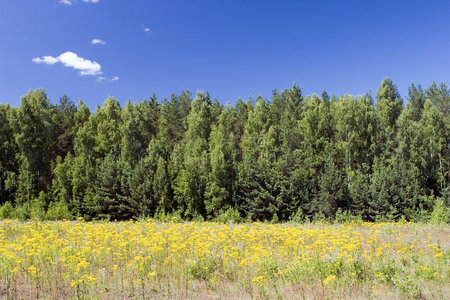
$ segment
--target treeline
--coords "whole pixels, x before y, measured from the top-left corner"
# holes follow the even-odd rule
[[[228,220],[237,219],[280,221],[324,218],[329,219],[356,216],[367,221],[400,219],[426,221],[433,217],[447,222],[450,193],[450,91],[447,85],[434,83],[424,90],[411,84],[405,106],[396,87],[390,79],[383,79],[374,102],[370,95],[330,97],[326,93],[304,97],[296,85],[281,92],[274,91],[270,101],[260,98],[247,101],[238,100],[234,107],[221,105],[217,100],[212,101],[208,93],[198,92],[195,98],[187,91],[158,102],[155,96],[142,102],[121,107],[118,100],[109,97],[93,114],[82,101],[77,107],[66,95],[56,104],[51,104],[43,89],[31,91],[21,99],[20,107],[0,106],[0,217],[48,219],[76,218],[121,220],[144,217],[160,217],[177,215],[184,219]]]

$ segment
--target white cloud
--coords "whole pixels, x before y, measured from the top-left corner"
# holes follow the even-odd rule
[[[97,82],[101,82],[106,80],[107,81],[116,81],[120,79],[118,78],[120,77],[116,76],[110,79],[107,78],[102,76],[98,76],[100,77],[97,77]]]
[[[77,70],[80,70],[79,75],[90,75],[94,76],[97,75],[102,74],[101,70],[101,66],[99,63],[80,57],[75,53],[68,51],[63,53],[57,57],[47,56],[33,58],[32,61],[38,64],[44,63],[47,64],[54,64],[58,62],[62,63],[65,67],[71,67]]]
[[[51,56],[43,56],[42,58],[38,57],[32,59],[32,61],[38,64],[44,63],[45,64],[54,64],[60,61],[56,58]]]
[[[150,28],[147,27],[145,28],[144,29],[145,32],[150,32]]]
[[[94,61],[91,61],[78,56],[78,55],[72,52],[69,51],[64,53],[57,57],[57,59],[67,67],[71,67],[75,69],[80,70],[80,75],[96,75],[101,74],[101,65]]]
[[[66,5],[73,5],[71,4],[77,0],[60,0],[59,2]],[[83,0],[83,2],[90,3],[97,3],[100,1],[98,0]]]
[[[94,45],[98,44],[103,45],[107,44],[106,43],[106,42],[100,39],[94,38],[96,39],[94,39],[90,42]]]

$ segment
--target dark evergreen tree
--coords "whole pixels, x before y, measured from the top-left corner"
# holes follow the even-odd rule
[[[96,214],[96,217],[107,218],[113,220],[124,220],[139,216],[139,207],[138,203],[131,201],[122,194],[121,182],[120,180],[123,169],[119,162],[119,161],[115,154],[111,152],[98,164],[94,186],[95,195],[88,209]]]
[[[275,217],[277,218],[278,209],[276,201],[277,194],[276,187],[276,180],[275,176],[271,176],[274,171],[273,167],[276,162],[276,145],[277,141],[274,127],[270,127],[269,111],[268,106],[263,98],[259,97],[256,102],[253,110],[249,112],[242,141],[242,161],[238,167],[238,183],[237,199],[242,213],[254,220],[270,220]]]
[[[319,213],[323,214],[326,218],[333,219],[338,209],[344,210],[348,210],[349,206],[349,195],[347,185],[347,178],[343,167],[340,166],[333,149],[328,149],[328,153],[324,165],[324,170],[320,179],[319,186],[319,191],[315,200],[317,209]]]
[[[294,84],[292,88],[288,90],[284,90],[281,95],[285,104],[285,109],[283,110],[280,122],[280,146],[278,147],[277,162],[275,167],[277,176],[277,189],[280,191],[277,197],[278,215],[280,220],[287,220],[308,202],[308,187],[307,183],[308,177],[302,158],[302,151],[301,147],[302,133],[300,130],[300,121],[302,116],[303,102],[303,97],[301,91],[298,86]]]
[[[14,195],[16,184],[16,176],[19,166],[16,157],[18,154],[18,148],[14,136],[14,132],[10,124],[12,109],[9,105],[0,105],[0,205],[8,201],[13,202],[14,200]]]
[[[75,120],[75,116],[77,109],[75,105],[68,96],[64,95],[64,96],[60,98],[59,104],[55,106],[52,106],[52,111],[51,115],[54,126],[53,135],[53,141],[57,144],[51,148],[55,148],[55,156],[63,157],[69,152],[73,153],[74,149],[74,139],[76,132]]]

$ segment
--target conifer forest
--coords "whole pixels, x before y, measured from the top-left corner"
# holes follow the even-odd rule
[[[384,78],[376,94],[331,96],[324,91],[321,95],[304,95],[297,84],[282,91],[274,90],[271,99],[237,100],[234,105],[224,105],[205,92],[173,94],[169,99],[157,99],[155,95],[140,102],[122,104],[111,96],[93,111],[81,101],[77,104],[66,95],[51,103],[43,89],[32,90],[22,97],[19,108],[0,103],[0,218],[56,220],[61,219],[109,220],[178,217],[184,220],[245,221],[269,221],[276,222],[359,218],[365,221],[405,221],[426,222],[437,218],[439,222],[448,222],[450,194],[450,89],[445,83],[433,83],[425,89],[411,83],[408,94],[401,97],[392,79]]]

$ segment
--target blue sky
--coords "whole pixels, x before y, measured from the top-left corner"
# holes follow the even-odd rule
[[[404,98],[411,82],[427,87],[433,81],[450,82],[450,1],[237,1],[113,0],[2,0],[0,4],[0,103],[20,104],[20,97],[30,89],[45,88],[52,102],[57,102],[60,96],[67,93],[76,103],[79,98],[93,108],[109,95],[114,96],[124,104],[129,99],[134,102],[148,98],[154,91],[160,100],[184,89],[207,90],[222,103],[234,104],[237,98],[270,97],[272,90],[289,88],[295,81],[306,94],[321,93],[324,88],[331,94],[362,94],[371,90],[374,97],[381,80],[386,76],[392,77]],[[92,44],[93,39],[99,39],[105,43]]]

